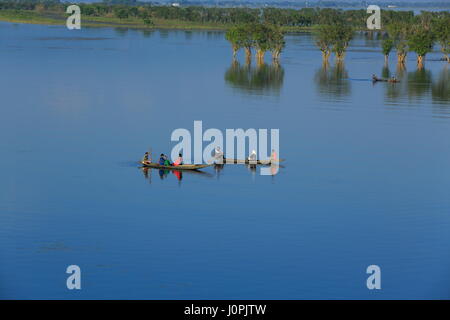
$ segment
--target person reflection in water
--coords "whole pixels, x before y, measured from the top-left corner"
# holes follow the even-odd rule
[[[178,170],[174,170],[172,171],[175,176],[177,177],[178,181],[181,181],[182,179],[182,172]]]
[[[181,181],[183,176],[182,172],[180,170],[169,170],[165,169],[166,170],[161,169],[159,170],[158,170],[161,181],[162,180],[166,179],[169,175],[169,172],[171,171],[176,177],[178,181]]]
[[[145,178],[148,179],[149,179],[149,168],[145,167],[144,167],[142,168],[141,168]]]
[[[160,179],[162,180],[168,176],[169,170],[166,170],[160,169],[159,172]]]

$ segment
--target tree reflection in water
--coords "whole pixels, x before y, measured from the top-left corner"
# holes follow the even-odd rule
[[[317,85],[317,88],[320,94],[326,96],[330,97],[335,98],[345,97],[350,95],[351,89],[350,81],[348,79],[348,73],[346,69],[343,61],[337,61],[332,65],[329,63],[322,63],[322,67],[319,69],[317,71],[314,78]]]
[[[150,38],[154,35],[155,31],[154,29],[145,29],[141,30],[141,32],[144,38]]]
[[[447,64],[440,73],[438,77],[437,81],[433,82],[432,85],[432,97],[433,101],[440,103],[444,103],[447,102],[446,106],[450,109],[450,105],[448,103],[450,100],[450,70]]]
[[[315,77],[315,81],[320,94],[332,97],[334,98],[339,97],[344,97],[350,95],[351,91],[351,85],[349,80],[348,82],[348,73],[346,69],[343,61],[337,61],[331,67],[329,63],[323,63],[321,68],[316,72]]]
[[[114,30],[117,35],[121,37],[125,37],[128,33],[129,29],[125,27],[117,27],[115,28],[114,29]]]
[[[251,64],[246,64],[242,65],[237,61],[235,59],[225,73],[224,77],[227,84],[234,88],[247,93],[261,95],[279,95],[283,83],[284,75],[284,69],[277,62],[270,65],[265,63],[259,64],[255,67],[252,67]]]
[[[394,76],[401,82],[397,83],[390,83],[384,82],[379,84],[385,86],[385,95],[388,102],[395,102],[400,96],[404,95],[405,87],[405,68],[404,64],[397,64],[396,75],[392,74],[388,65],[389,64],[385,64],[382,69],[381,73],[383,78],[387,79]]]
[[[431,98],[434,103],[445,105],[447,107],[450,100],[450,70],[446,65],[435,80],[431,71],[425,68],[418,68],[413,71],[407,72],[404,65],[398,65],[396,77],[400,80],[400,83],[390,83],[384,82],[379,85],[384,85],[385,89],[385,95],[387,102],[394,103],[401,102],[407,98],[410,100],[419,100],[427,97]],[[391,74],[387,65],[385,65],[382,70],[382,74],[383,78],[388,78]]]
[[[419,68],[415,70],[417,71],[408,72],[408,80],[407,84],[408,88],[408,96],[411,98],[419,98],[423,97],[427,93],[429,93],[431,89],[432,77],[431,71],[424,68]]]
[[[449,118],[450,116],[450,70],[447,64],[440,73],[438,77],[437,81],[433,82],[431,91],[433,103],[433,113],[437,114],[442,117]]]

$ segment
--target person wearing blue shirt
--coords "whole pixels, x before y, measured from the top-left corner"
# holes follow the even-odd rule
[[[159,164],[161,165],[165,165],[165,158],[164,154],[162,154],[160,155]]]

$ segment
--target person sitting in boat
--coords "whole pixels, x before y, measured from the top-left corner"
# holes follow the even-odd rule
[[[257,155],[255,150],[252,150],[252,151],[249,157],[248,158],[249,161],[256,161],[257,159]]]
[[[378,79],[376,75],[374,73],[372,76],[372,81],[378,81]]]
[[[183,160],[182,155],[180,152],[178,158],[174,161],[173,165],[176,166],[182,165],[183,164]]]
[[[276,149],[272,149],[272,151],[270,159],[271,161],[276,162],[278,159],[277,154],[275,150]]]
[[[223,152],[222,152],[220,147],[218,146],[216,146],[213,152],[213,155],[214,159],[220,163],[221,163],[222,159],[223,161],[224,156]]]
[[[166,159],[164,154],[162,154],[160,155],[159,164],[161,165],[165,165],[165,161]]]
[[[163,155],[164,159],[164,165],[167,166],[171,166],[172,164],[169,159],[166,155]]]
[[[148,163],[149,161],[149,153],[147,152],[146,151],[142,160],[143,163]]]

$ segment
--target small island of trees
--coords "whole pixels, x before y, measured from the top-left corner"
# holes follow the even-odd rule
[[[231,43],[233,54],[233,58],[235,58],[238,51],[242,48],[245,49],[246,61],[250,63],[253,48],[256,52],[256,60],[258,64],[263,64],[266,51],[271,51],[272,58],[275,62],[279,61],[280,55],[285,45],[284,35],[281,29],[277,26],[265,23],[248,23],[246,24],[241,24],[231,27],[225,34],[226,39]]]

